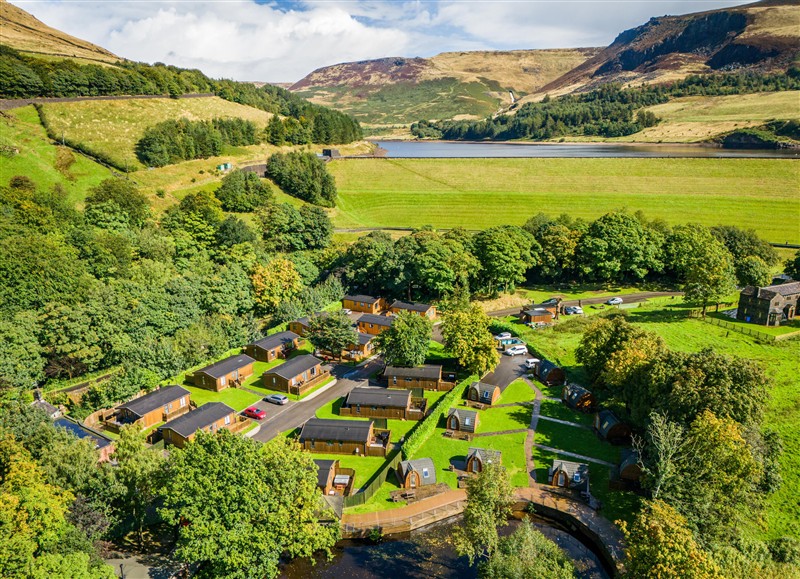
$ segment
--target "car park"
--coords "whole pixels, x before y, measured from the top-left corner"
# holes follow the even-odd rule
[[[514,356],[528,353],[527,347],[523,345],[516,345],[508,348],[504,351],[504,355]]]
[[[254,406],[252,406],[245,409],[243,413],[246,417],[255,419],[262,420],[266,418],[266,413],[265,411]]]
[[[287,396],[282,394],[272,394],[264,398],[264,401],[279,405],[287,404],[289,400]]]
[[[623,303],[623,299],[620,297],[613,297],[605,302],[609,305],[619,305]]]

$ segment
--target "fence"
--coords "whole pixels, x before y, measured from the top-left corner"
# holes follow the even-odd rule
[[[713,317],[702,317],[702,310],[689,310],[689,318],[699,319],[704,322],[747,335],[762,341],[770,343],[800,336],[800,331],[788,333],[778,336],[766,333],[757,329],[743,326],[741,323],[736,323],[730,322]]]
[[[343,521],[341,526],[343,538],[353,538],[366,537],[374,529],[379,529],[381,534],[390,535],[400,533],[409,532],[460,514],[464,511],[466,501],[461,495],[442,504],[411,514],[402,514],[397,511],[387,511],[383,512],[380,520],[359,522]]]
[[[388,460],[361,491],[353,495],[344,498],[343,503],[343,507],[350,507],[364,504],[374,495],[387,478],[397,467],[402,459],[401,455],[399,450],[394,450],[389,456]]]

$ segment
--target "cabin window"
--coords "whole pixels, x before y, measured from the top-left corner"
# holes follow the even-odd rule
[[[377,406],[371,406],[371,410],[377,410]]]
[[[164,438],[167,440],[171,440],[171,431],[169,430],[165,430],[163,433]]]
[[[488,391],[484,391],[482,394],[482,396],[484,399],[488,399],[489,397],[489,393]]]
[[[603,431],[604,430],[608,429],[610,423],[607,419],[606,422],[605,420],[602,426]]]
[[[405,380],[407,382],[411,382],[412,380],[412,378],[410,377],[406,377]]]
[[[231,422],[231,416],[229,415],[225,417],[225,419],[224,423],[227,425],[229,425]]]
[[[397,385],[397,377],[395,376],[392,377],[393,381],[393,384]]]
[[[239,371],[237,370],[236,369],[233,373],[233,378],[234,380],[238,380],[239,376]]]
[[[272,379],[272,383],[275,384],[276,384],[276,377],[273,376]]]
[[[581,475],[579,472],[575,472],[573,476],[573,482],[578,483],[582,482],[581,481]]]
[[[339,441],[338,445],[340,450],[341,449],[343,448],[343,442],[341,441]]]
[[[220,385],[225,386],[226,384],[226,376],[222,376],[220,379]]]
[[[566,479],[565,472],[561,471],[558,476],[558,486],[564,486],[566,483]]]
[[[163,410],[163,411],[165,414],[169,412],[169,409],[167,405],[164,405]]]
[[[304,381],[307,380],[308,376],[307,372],[303,372],[301,376]]]
[[[427,468],[423,468],[422,472],[423,478],[428,478],[429,476],[429,471]]]
[[[361,408],[360,405],[356,405],[356,412],[359,413],[361,412]]]
[[[313,376],[316,374],[316,368],[311,368],[310,371],[310,375]]]
[[[332,441],[328,441],[327,444],[330,448],[331,447],[333,446],[333,442]]]
[[[185,407],[186,403],[185,397],[181,397],[180,400],[180,407]]]
[[[296,383],[296,378],[292,378],[291,381],[291,385],[295,385]]]
[[[467,417],[464,420],[465,425],[467,426],[471,425],[471,418]]]

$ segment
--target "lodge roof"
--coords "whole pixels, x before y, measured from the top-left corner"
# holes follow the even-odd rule
[[[740,293],[743,295],[754,295],[759,299],[772,300],[776,295],[780,295],[784,297],[789,297],[800,293],[800,281],[791,281],[786,283],[768,286],[760,288],[752,286],[748,286]]]
[[[478,391],[479,397],[483,397],[484,392],[487,392],[489,397],[491,397],[496,389],[498,389],[498,386],[484,383],[477,381],[470,384],[470,389],[474,389]]]
[[[117,407],[119,409],[126,409],[137,416],[142,417],[151,412],[179,399],[184,396],[190,395],[190,391],[178,385],[172,385],[157,389],[141,397],[129,401]]]
[[[271,369],[264,372],[264,375],[276,375],[285,379],[290,379],[322,363],[323,362],[311,354],[304,354],[291,359]]]
[[[395,308],[405,310],[421,312],[426,312],[430,310],[433,306],[429,305],[430,304],[405,302],[396,300],[391,304],[390,309]]]
[[[450,408],[447,415],[449,419],[449,417],[454,416],[460,421],[467,418],[472,418],[472,424],[474,425],[478,416],[478,411],[469,410],[458,408]]]
[[[553,370],[558,369],[558,366],[554,363],[550,361],[545,359],[541,359],[539,363],[538,374],[541,379],[546,379],[547,377]]]
[[[300,336],[293,332],[289,331],[284,331],[265,337],[248,345],[257,347],[266,350],[271,350],[277,347],[279,347],[292,342],[300,338]]]
[[[312,418],[305,422],[302,427],[299,439],[301,443],[307,440],[331,440],[349,442],[368,443],[373,424],[372,420],[365,421],[355,420],[333,419],[324,419]]]
[[[597,418],[598,430],[603,437],[607,437],[610,430],[616,425],[622,423],[611,410],[602,410],[598,413]]]
[[[255,360],[246,354],[233,355],[213,364],[209,365],[198,370],[194,373],[199,373],[206,374],[214,378],[219,378],[228,374],[247,365],[255,362]]]
[[[480,448],[472,447],[468,448],[467,461],[472,457],[478,458],[483,463],[491,463],[495,461],[500,462],[502,454],[500,451]]]
[[[421,482],[424,485],[436,483],[436,468],[431,458],[421,458],[408,461],[402,461],[399,465],[400,474],[402,478],[405,478],[409,472],[417,472],[420,474]],[[425,472],[427,472],[427,476],[425,476]]]
[[[313,459],[318,468],[318,486],[323,487],[327,486],[331,471],[335,471],[339,461],[337,460]]]
[[[361,302],[369,304],[373,304],[379,301],[380,298],[376,298],[371,296],[359,294],[357,295],[347,295],[343,296],[343,300],[345,300],[357,302]]]
[[[53,422],[55,426],[65,429],[73,435],[80,439],[87,439],[94,442],[95,449],[100,449],[106,447],[112,443],[110,439],[100,433],[77,422],[67,417],[60,417]]]
[[[346,401],[347,406],[359,405],[364,406],[380,406],[396,408],[407,408],[411,399],[411,390],[404,390],[370,387],[355,387],[348,395]]]
[[[357,321],[359,323],[367,323],[385,326],[391,326],[394,322],[394,318],[389,316],[384,316],[373,314],[367,314],[365,313],[360,316]]]
[[[441,376],[442,366],[438,365],[421,365],[423,366],[411,367],[406,367],[386,366],[384,373],[384,377],[394,376],[401,377],[418,378],[439,379]]]
[[[204,428],[229,415],[235,413],[235,410],[222,402],[208,402],[198,408],[168,422],[157,429],[159,430],[170,429],[186,439],[198,430]]]
[[[592,396],[592,393],[587,389],[577,384],[572,383],[566,386],[562,397],[567,404],[573,407],[585,396]]]

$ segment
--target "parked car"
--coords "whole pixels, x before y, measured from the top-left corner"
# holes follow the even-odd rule
[[[507,339],[511,338],[511,333],[509,332],[504,332],[499,334],[494,338],[502,340],[503,339]]]
[[[578,306],[573,306],[572,309],[573,310],[572,313],[578,315],[583,315],[584,313],[582,307]]]
[[[527,369],[533,369],[539,361],[539,359],[534,358],[530,358],[526,360],[524,364]]]
[[[619,305],[623,303],[623,299],[620,297],[614,297],[609,299],[606,303],[609,305]]]
[[[568,306],[564,307],[564,314],[567,315],[571,315],[576,313],[575,310],[576,306]]]
[[[527,347],[522,345],[515,345],[505,350],[504,353],[505,355],[514,356],[528,353]]]
[[[262,420],[266,418],[266,412],[254,406],[252,406],[245,409],[243,413],[246,417],[255,419]]]
[[[264,398],[264,401],[279,405],[285,405],[289,400],[287,396],[282,394],[273,394]]]

